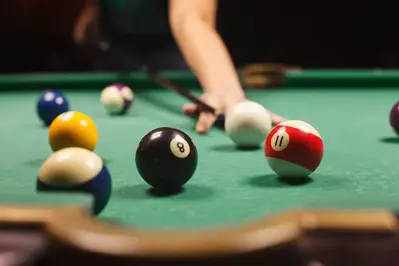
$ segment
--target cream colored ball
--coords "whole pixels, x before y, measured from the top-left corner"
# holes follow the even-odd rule
[[[130,107],[134,99],[134,94],[132,90],[128,87],[124,85],[120,84],[114,84],[116,85],[111,85],[103,89],[101,93],[100,100],[101,103],[104,107],[106,112],[110,115],[118,115],[126,113]]]
[[[246,101],[237,104],[226,113],[225,122],[225,129],[227,134],[236,146],[243,148],[254,148],[260,146],[265,140],[272,127],[271,114],[261,104],[251,101]]]

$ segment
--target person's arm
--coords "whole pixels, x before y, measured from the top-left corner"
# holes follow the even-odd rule
[[[231,58],[225,45],[217,31],[215,26],[216,22],[217,0],[169,0],[169,19],[172,32],[187,62],[199,80],[205,93],[212,93],[221,94],[225,97],[229,97],[234,101],[245,96]]]
[[[80,44],[84,42],[85,34],[87,29],[91,22],[93,22],[96,18],[98,16],[99,8],[98,3],[99,5],[99,0],[86,0],[86,2],[80,15],[77,19],[77,21],[75,24],[74,32],[74,36],[75,42],[79,43]]]

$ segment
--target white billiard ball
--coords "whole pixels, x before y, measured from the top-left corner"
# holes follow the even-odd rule
[[[271,114],[261,104],[251,101],[247,101],[236,104],[234,107],[227,111],[225,121],[225,129],[227,134],[236,146],[243,148],[255,148],[262,144],[272,127]]]
[[[107,113],[111,115],[120,115],[124,114],[128,111],[131,106],[134,99],[134,94],[132,90],[128,86],[118,83],[117,84],[113,84],[103,89],[101,93],[100,100],[101,103],[104,107]]]

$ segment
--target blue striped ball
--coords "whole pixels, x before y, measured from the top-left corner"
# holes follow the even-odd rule
[[[94,200],[93,212],[96,216],[105,208],[111,196],[112,184],[110,173],[100,157],[93,152],[86,149],[75,147],[59,150],[48,157],[39,170],[39,175],[37,179],[37,192],[71,192],[86,193],[92,195]]]

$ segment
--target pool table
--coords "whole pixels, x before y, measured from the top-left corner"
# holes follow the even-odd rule
[[[195,120],[181,114],[181,107],[187,99],[155,83],[143,73],[96,73],[24,74],[0,76],[0,171],[0,258],[12,252],[21,263],[28,261],[36,265],[299,265],[390,265],[399,258],[398,220],[396,214],[399,209],[399,139],[389,125],[389,110],[399,97],[399,72],[391,70],[293,70],[284,72],[284,85],[277,88],[257,89],[246,88],[247,97],[288,118],[307,121],[318,130],[324,141],[324,156],[320,167],[305,181],[286,180],[275,175],[268,166],[263,149],[237,150],[221,128],[215,127],[206,135],[196,134],[193,128]],[[36,102],[41,93],[47,88],[57,88],[65,93],[73,110],[81,111],[91,116],[97,125],[100,137],[95,152],[103,159],[111,173],[113,190],[109,203],[99,216],[93,216],[90,211],[92,200],[88,195],[56,194],[38,194],[34,189],[39,167],[51,153],[47,136],[47,128],[41,124],[35,111]],[[148,131],[161,126],[177,127],[191,136],[198,149],[199,158],[197,172],[179,193],[165,195],[154,192],[140,177],[135,165],[135,151],[139,141]],[[113,117],[107,115],[99,102],[101,88],[113,82],[124,82],[136,92],[133,106],[126,115]],[[196,94],[200,93],[197,81],[190,72],[164,72],[164,77]]]

